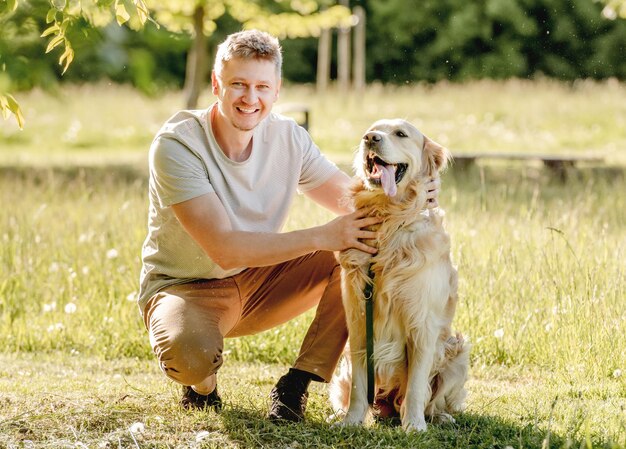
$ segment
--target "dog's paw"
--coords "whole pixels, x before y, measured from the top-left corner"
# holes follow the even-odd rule
[[[407,432],[425,432],[427,429],[427,425],[425,420],[423,419],[418,419],[414,420],[405,420],[403,423],[403,429]]]
[[[439,413],[435,415],[432,418],[433,423],[442,424],[453,424],[457,421],[453,418],[453,416],[447,413]]]

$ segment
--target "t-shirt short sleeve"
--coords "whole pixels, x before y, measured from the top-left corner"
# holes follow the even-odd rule
[[[339,170],[335,164],[326,158],[304,129],[298,127],[298,132],[296,137],[299,141],[303,152],[302,157],[302,165],[298,188],[299,192],[305,192],[320,186]]]
[[[179,141],[168,137],[159,137],[153,143],[150,150],[150,173],[161,207],[167,207],[214,191],[209,179],[206,167],[200,157]]]

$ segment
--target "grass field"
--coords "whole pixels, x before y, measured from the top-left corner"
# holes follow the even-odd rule
[[[602,154],[608,163],[572,170],[564,183],[534,163],[481,164],[463,171],[453,166],[444,176],[441,197],[453,243],[453,255],[460,272],[460,302],[455,325],[473,340],[469,406],[453,426],[432,426],[425,435],[409,435],[383,424],[364,429],[337,430],[325,421],[330,413],[324,385],[314,385],[306,425],[278,427],[265,421],[268,391],[294,358],[311,313],[263,335],[227,341],[227,361],[220,375],[220,389],[227,405],[223,414],[182,412],[176,406],[179,390],[157,371],[135,303],[140,249],[146,226],[145,152],[156,129],[181,103],[181,96],[171,92],[150,100],[124,88],[103,85],[66,88],[56,98],[36,91],[20,99],[28,121],[22,132],[11,122],[0,122],[0,395],[0,447],[266,447],[535,448],[626,447],[626,294],[626,85],[615,83],[565,85],[516,81],[459,85],[414,86],[391,89],[374,86],[359,96],[314,96],[305,86],[286,87],[281,102],[301,101],[311,106],[313,136],[336,162],[347,165],[362,131],[377,117],[405,116],[458,154],[464,151],[519,151]],[[298,197],[286,229],[315,225],[329,219],[331,215]]]

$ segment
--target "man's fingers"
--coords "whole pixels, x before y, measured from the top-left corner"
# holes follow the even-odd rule
[[[357,227],[362,228],[376,224],[377,224],[383,221],[382,217],[365,217],[367,218],[362,218],[357,221]]]

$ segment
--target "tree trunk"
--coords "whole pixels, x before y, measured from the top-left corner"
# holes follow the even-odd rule
[[[337,45],[338,49],[337,58],[337,74],[338,84],[341,91],[344,92],[349,89],[350,79],[350,39],[351,29],[348,27],[340,27],[338,31],[338,36]],[[340,4],[349,8],[349,0],[340,0]]]
[[[318,42],[317,69],[316,82],[317,92],[324,92],[328,86],[330,75],[331,35],[330,29],[322,29]]]
[[[355,90],[361,90],[365,87],[366,81],[366,69],[365,64],[366,50],[365,27],[366,16],[364,8],[360,6],[355,6],[354,13],[358,20],[354,33],[354,49],[353,72],[353,86]]]
[[[206,77],[208,72],[207,61],[207,50],[208,44],[203,32],[203,26],[205,11],[203,5],[198,5],[195,10],[193,15],[194,37],[190,50],[187,56],[185,83],[184,89],[186,94],[186,109],[193,109],[197,108],[199,96],[205,84]]]

